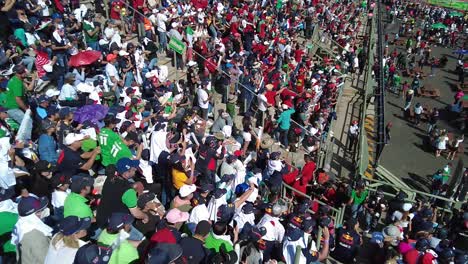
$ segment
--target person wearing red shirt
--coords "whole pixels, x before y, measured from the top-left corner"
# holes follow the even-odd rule
[[[294,57],[296,62],[299,63],[302,61],[302,57],[305,53],[305,51],[304,50],[300,48],[299,44],[296,45],[296,50],[294,52]]]
[[[120,21],[121,17],[121,9],[126,6],[124,4],[122,1],[113,1],[111,5],[110,15],[111,19]]]
[[[303,178],[309,183],[313,181],[314,179],[314,173],[316,169],[316,164],[311,158],[309,155],[305,154],[304,157],[305,164],[303,168],[301,173]]]

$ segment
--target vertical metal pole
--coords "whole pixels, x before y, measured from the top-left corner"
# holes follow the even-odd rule
[[[175,75],[175,79],[177,82],[178,78],[178,72],[177,63],[177,59],[176,57],[177,55],[175,50],[173,50],[174,56],[174,63],[176,70]]]
[[[107,0],[103,0],[106,18],[108,21],[109,17],[109,1]]]

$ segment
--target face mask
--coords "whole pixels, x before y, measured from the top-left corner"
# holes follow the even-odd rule
[[[48,217],[49,215],[50,217],[50,210],[49,208],[45,208],[45,209],[41,211],[40,219],[44,219]]]

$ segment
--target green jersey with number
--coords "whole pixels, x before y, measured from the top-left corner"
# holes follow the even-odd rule
[[[129,148],[125,145],[123,141],[118,134],[111,130],[107,128],[103,128],[100,132],[98,137],[100,148],[101,146],[102,165],[107,166],[110,164],[116,164],[118,160],[125,157],[132,158],[132,154]]]

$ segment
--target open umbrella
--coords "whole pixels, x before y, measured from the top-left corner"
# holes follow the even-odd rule
[[[102,54],[100,51],[88,50],[77,53],[71,57],[69,61],[69,66],[76,67],[82,66],[89,65],[95,62],[99,59],[101,58]]]
[[[443,23],[438,23],[434,24],[430,27],[433,29],[447,29],[447,25],[446,27]]]
[[[454,17],[462,17],[463,15],[463,14],[457,11],[452,11],[449,15],[449,16]]]

